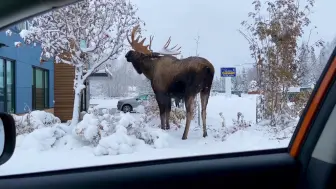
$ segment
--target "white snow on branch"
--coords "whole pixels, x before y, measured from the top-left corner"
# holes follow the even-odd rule
[[[105,72],[112,77],[113,77],[113,75],[111,71],[106,67],[105,68]]]
[[[6,34],[7,36],[11,36],[12,35],[12,31],[8,29],[7,31],[6,29]]]
[[[19,47],[23,44],[20,42],[14,42],[14,46],[17,47]]]

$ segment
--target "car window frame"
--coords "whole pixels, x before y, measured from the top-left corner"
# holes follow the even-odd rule
[[[312,99],[315,97],[316,93],[319,89],[321,87],[317,84],[322,82],[324,78],[326,73],[325,72],[329,69],[331,64],[332,64],[334,57],[333,57],[329,59],[329,63],[325,66],[324,71],[320,76],[319,82],[317,82],[311,95],[310,96],[310,100],[308,101],[304,111],[301,117],[299,122],[296,127],[295,131],[292,136],[291,139],[291,143],[285,148],[288,149],[290,151],[293,146],[292,145],[294,144],[291,144],[296,138],[298,134],[299,130],[301,130],[303,120],[306,116],[307,110],[311,104],[312,103]],[[244,152],[240,152],[238,153],[243,155],[243,154],[247,152],[245,151]],[[333,53],[331,56],[335,55],[335,49]],[[330,59],[332,59],[331,61],[330,63]],[[195,158],[197,157],[199,156],[195,156]]]

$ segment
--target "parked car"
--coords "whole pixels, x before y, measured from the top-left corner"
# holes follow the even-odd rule
[[[119,100],[117,104],[117,109],[120,111],[127,112],[131,112],[137,107],[144,101],[150,100],[149,99],[150,96],[154,97],[154,94],[142,94],[135,97],[126,99]]]
[[[236,90],[238,91],[232,90],[231,93],[232,94],[236,95],[240,97],[242,96],[240,95],[244,92],[242,91],[240,91]]]

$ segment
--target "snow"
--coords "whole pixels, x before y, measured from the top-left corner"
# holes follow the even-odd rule
[[[300,87],[289,87],[288,90],[290,92],[300,92]]]
[[[22,29],[20,33],[19,33],[21,38],[23,38],[25,40],[30,34],[31,36],[31,32],[28,30],[23,29],[23,31]]]
[[[242,95],[242,98],[235,95],[231,95],[231,97],[229,97],[225,95],[217,95],[219,96],[214,96],[209,99],[207,111],[207,120],[208,124],[213,125],[220,125],[222,121],[222,120],[219,115],[220,112],[223,112],[223,115],[225,119],[225,125],[229,125],[229,123],[232,123],[232,119],[234,119],[237,117],[237,113],[240,112],[244,115],[245,119],[253,122],[254,124],[256,121],[256,99],[257,95]]]
[[[165,159],[179,157],[192,156],[267,149],[286,147],[290,138],[286,138],[282,140],[277,140],[269,131],[265,126],[255,125],[256,95],[243,95],[239,97],[235,95],[228,97],[224,95],[211,96],[209,100],[207,117],[208,137],[203,139],[202,134],[202,128],[193,120],[187,140],[181,140],[184,129],[184,121],[181,128],[175,127],[165,132],[157,127],[151,127],[145,124],[144,120],[148,112],[138,114],[122,113],[114,116],[106,114],[102,116],[97,116],[94,109],[90,109],[88,114],[85,115],[83,120],[72,130],[72,136],[67,130],[68,126],[57,122],[51,126],[40,127],[29,134],[24,134],[17,136],[17,147],[11,159],[6,163],[0,167],[0,175],[5,175],[36,172],[110,164],[116,164],[130,162],[138,162],[159,159]],[[233,120],[237,118],[238,111],[242,114],[247,122],[252,122],[251,126],[235,127]],[[111,107],[116,105],[117,99],[91,99],[90,103],[95,103],[101,106],[108,103]],[[221,111],[225,119],[225,127],[222,127],[222,119],[220,115]],[[154,119],[157,123],[160,120]],[[109,123],[114,123],[113,126]],[[43,118],[47,116],[40,116]]]
[[[12,31],[10,30],[6,30],[6,34],[7,36],[11,36],[12,35]]]
[[[14,46],[17,47],[21,46],[21,42],[14,42]]]

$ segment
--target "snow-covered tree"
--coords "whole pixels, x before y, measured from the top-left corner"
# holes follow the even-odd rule
[[[136,84],[136,80],[138,80],[140,75],[135,72],[134,69],[130,63],[127,63],[125,59],[121,60],[115,61],[111,61],[116,63],[111,63],[117,65],[117,66],[109,69],[113,76],[112,80],[107,83],[110,97],[119,97],[123,96],[128,95],[130,85],[131,86],[135,86]]]
[[[242,78],[241,83],[242,87],[242,91],[245,92],[248,90],[248,81],[246,69],[243,67],[242,71],[242,75],[241,80]]]
[[[216,76],[213,81],[212,88],[212,90],[218,91],[221,90],[221,83],[220,79]]]
[[[309,18],[311,12],[310,11],[314,6],[315,0],[309,0],[300,1],[296,0],[273,0],[265,2],[258,0],[252,2],[254,8],[253,12],[248,13],[249,20],[241,23],[246,32],[240,31],[243,36],[248,42],[252,58],[254,59],[258,69],[258,86],[263,94],[261,102],[258,106],[262,113],[263,119],[270,120],[270,125],[277,126],[277,117],[280,115],[288,115],[287,90],[292,86],[298,85],[300,81],[299,74],[302,61],[300,56],[299,41],[303,39],[305,29],[310,26],[311,22]],[[315,42],[307,44],[312,51],[317,48],[320,48],[324,44],[321,39]]]
[[[247,79],[248,83],[252,81],[252,80],[256,80],[257,82],[258,77],[257,79],[258,75],[257,77],[257,71],[256,67],[251,67],[253,68],[247,68]]]
[[[93,73],[104,66],[106,61],[116,59],[124,49],[123,43],[129,30],[142,21],[136,16],[137,9],[128,0],[84,0],[84,1],[55,10],[40,16],[36,17],[31,21],[29,30],[23,30],[20,34],[26,44],[36,43],[40,43],[42,48],[41,58],[41,62],[47,59],[53,58],[56,63],[65,63],[75,66],[74,90],[75,94],[73,112],[71,124],[73,126],[77,124],[79,119],[80,95],[85,86],[84,85],[85,80]]]
[[[239,78],[237,78],[237,75],[236,77],[232,77],[231,80],[232,86],[232,90],[237,91],[239,88]]]
[[[336,45],[336,37],[334,37],[334,39],[330,42],[329,42],[321,49],[316,61],[315,69],[313,69],[313,75],[315,82],[317,81],[326,65]]]
[[[139,92],[142,93],[153,93],[153,89],[152,89],[150,80],[149,80],[146,78],[142,78],[141,86]]]
[[[253,92],[258,91],[257,81],[253,80],[249,83],[248,92]]]

